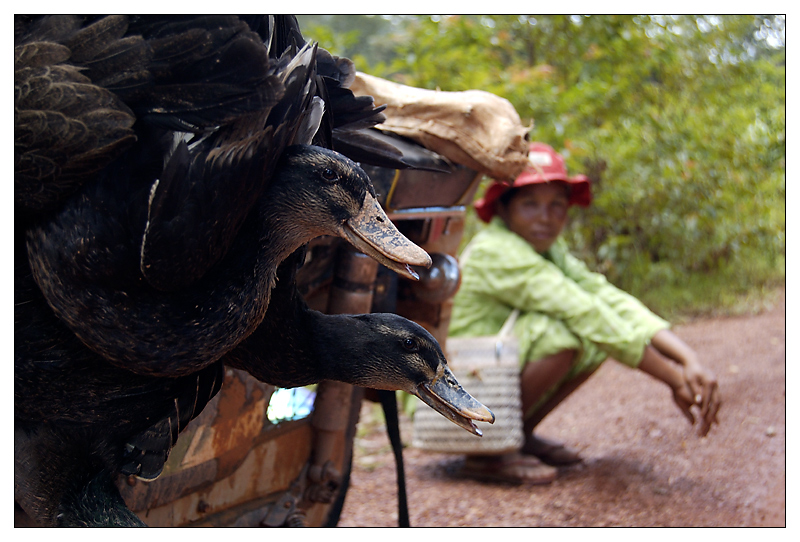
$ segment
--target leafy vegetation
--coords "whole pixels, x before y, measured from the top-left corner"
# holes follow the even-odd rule
[[[531,140],[546,141],[565,156],[571,173],[584,172],[592,178],[595,198],[591,209],[575,209],[567,235],[576,255],[668,317],[751,307],[785,282],[785,71],[784,18],[776,16],[494,16],[432,16],[418,17],[336,16],[300,19],[304,32],[333,52],[352,58],[361,71],[413,86],[454,91],[479,88],[509,99],[525,122],[532,124]],[[467,231],[469,237],[482,225],[470,214]]]

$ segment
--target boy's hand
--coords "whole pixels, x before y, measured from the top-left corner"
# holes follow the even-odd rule
[[[691,424],[695,425],[695,416],[691,409],[692,405],[694,404],[692,392],[687,382],[685,380],[672,388],[673,394],[673,399],[681,411]]]
[[[721,405],[721,399],[716,379],[713,373],[703,367],[698,363],[689,363],[684,366],[684,376],[686,383],[691,393],[691,404],[699,406],[701,423],[699,433],[702,436],[707,435],[713,423],[718,423],[717,414]]]

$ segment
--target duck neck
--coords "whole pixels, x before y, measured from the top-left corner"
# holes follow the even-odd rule
[[[366,385],[362,375],[374,372],[366,365],[367,356],[359,353],[359,346],[364,344],[362,324],[355,317],[344,315],[328,315],[308,309],[304,303],[297,303],[287,311],[280,310],[281,300],[273,297],[267,316],[256,331],[225,358],[226,365],[246,371],[258,380],[283,388],[293,388],[317,383],[324,380],[334,380],[357,385]],[[284,280],[279,278],[275,293],[283,287]]]
[[[315,313],[315,332],[312,336],[313,342],[313,354],[319,361],[319,374],[326,380],[334,380],[355,385],[371,387],[383,369],[376,366],[374,362],[375,356],[379,351],[372,343],[371,334],[366,323],[355,315],[330,315]]]
[[[278,266],[300,247],[324,232],[310,228],[302,217],[303,207],[294,202],[281,202],[277,200],[263,207],[258,214],[259,246],[256,279],[263,277],[268,273],[274,274]],[[270,288],[275,286],[271,283]]]

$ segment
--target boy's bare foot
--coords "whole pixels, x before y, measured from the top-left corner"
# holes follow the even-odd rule
[[[537,457],[543,462],[549,465],[558,466],[564,466],[579,463],[582,459],[577,451],[567,447],[563,444],[545,439],[532,434],[526,440],[521,452],[523,454]]]
[[[536,458],[531,456],[526,456],[519,453],[514,453],[496,456],[467,456],[459,474],[466,477],[489,482],[525,483],[537,485],[550,483],[557,477],[557,471],[554,467],[546,465]]]

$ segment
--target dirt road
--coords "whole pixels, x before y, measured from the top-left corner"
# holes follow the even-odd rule
[[[717,376],[723,396],[720,423],[706,438],[699,438],[673,403],[668,388],[644,374],[610,360],[593,377],[540,425],[541,434],[582,450],[584,464],[562,470],[556,482],[546,486],[494,484],[460,479],[452,474],[462,458],[405,448],[411,526],[505,526],[528,527],[569,526],[785,526],[786,460],[785,296],[774,308],[755,316],[712,319],[675,327],[678,334],[694,347]],[[383,427],[377,420],[373,403],[362,409],[361,435],[357,440],[351,484],[339,525],[371,527],[398,525],[394,463]],[[411,423],[403,419],[403,442],[411,443]]]

